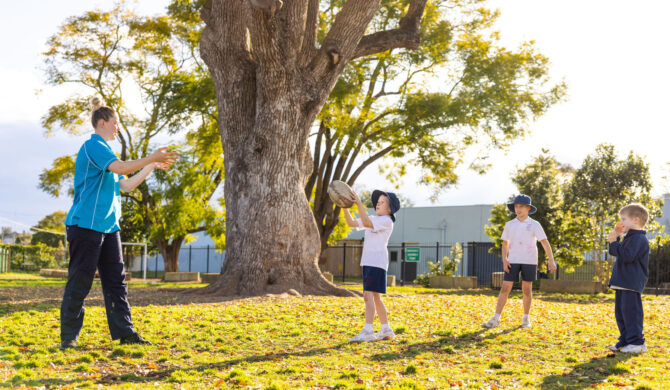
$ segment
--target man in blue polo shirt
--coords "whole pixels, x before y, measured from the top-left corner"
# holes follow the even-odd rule
[[[121,216],[120,191],[133,191],[155,168],[166,169],[176,160],[176,154],[167,152],[167,148],[163,148],[140,160],[120,161],[106,141],[114,140],[119,130],[117,117],[112,109],[100,105],[99,99],[92,99],[92,124],[96,132],[80,147],[75,166],[74,189],[74,202],[65,220],[70,257],[68,278],[61,307],[61,349],[74,348],[83,325],[84,313],[84,300],[90,290],[97,268],[101,280],[109,328],[113,340],[120,339],[122,344],[151,344],[135,332],[131,319],[130,308],[127,299],[127,287],[121,249],[119,220]],[[127,179],[123,176],[139,170],[137,174]]]

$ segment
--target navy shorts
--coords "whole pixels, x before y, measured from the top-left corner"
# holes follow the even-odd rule
[[[522,280],[528,282],[534,282],[537,278],[537,265],[525,264],[516,264],[512,263],[514,264],[510,264],[510,272],[504,272],[504,281],[517,282],[519,281],[519,273],[522,277]]]
[[[369,266],[363,266],[363,287],[364,291],[368,291],[380,293],[385,294],[386,290],[387,272],[381,268]]]

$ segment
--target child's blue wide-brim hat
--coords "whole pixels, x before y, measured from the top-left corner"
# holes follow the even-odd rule
[[[376,209],[377,203],[381,195],[385,195],[389,199],[389,203],[391,211],[391,218],[395,223],[395,218],[394,214],[400,209],[400,203],[398,198],[395,193],[390,192],[386,192],[378,190],[374,190],[371,196],[372,203],[374,208]]]
[[[515,213],[514,205],[517,204],[521,204],[530,206],[529,214],[534,214],[537,210],[537,208],[531,204],[531,197],[527,195],[521,194],[520,194],[515,197],[513,202],[507,204],[508,209],[513,213]]]

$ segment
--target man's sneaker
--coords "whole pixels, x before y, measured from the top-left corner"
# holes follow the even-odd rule
[[[531,328],[531,324],[530,319],[529,317],[524,317],[522,320],[521,328]]]
[[[373,331],[370,331],[362,330],[359,334],[350,339],[351,342],[365,342],[376,341],[377,339]]]
[[[135,333],[133,333],[133,334],[127,337],[122,337],[120,340],[120,344],[135,344],[148,345],[152,345],[152,343],[142,338],[139,334]]]
[[[390,340],[394,339],[395,335],[393,330],[389,328],[387,329],[381,329],[381,331],[375,334],[376,339],[379,340]]]
[[[77,341],[73,339],[71,340],[65,340],[61,342],[60,347],[61,350],[72,349],[76,348],[78,345]]]
[[[645,344],[639,345],[633,345],[631,344],[624,347],[619,350],[623,353],[629,353],[636,354],[643,353],[647,352],[647,348]]]
[[[606,349],[608,349],[613,352],[620,352],[621,349],[619,348],[615,345],[610,345],[606,347],[608,348]]]
[[[500,320],[495,318],[496,317],[492,317],[492,318],[482,324],[483,327],[488,328],[494,328],[500,325]]]

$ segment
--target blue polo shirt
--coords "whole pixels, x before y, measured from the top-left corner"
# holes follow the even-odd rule
[[[69,226],[73,225],[103,233],[110,233],[120,230],[119,222],[121,215],[120,188],[119,182],[120,176],[108,170],[108,166],[118,158],[104,139],[97,134],[93,134],[90,139],[85,142],[80,149],[76,160],[74,180],[74,203],[65,220],[65,224]]]

